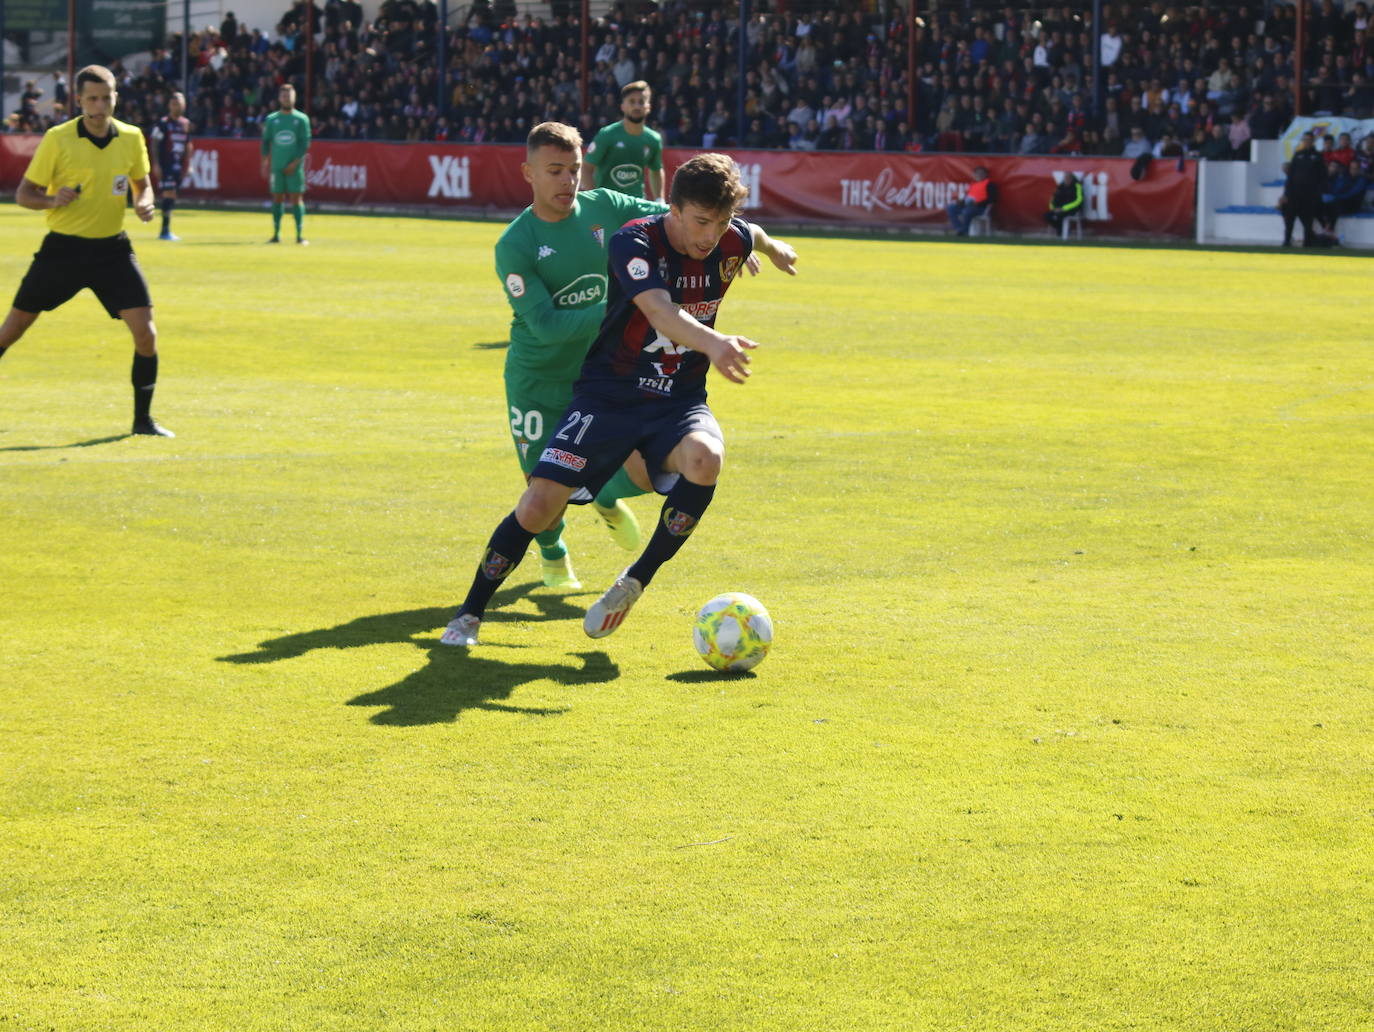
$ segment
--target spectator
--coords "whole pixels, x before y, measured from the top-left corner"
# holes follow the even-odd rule
[[[1353,170],[1349,164],[1343,164],[1335,160],[1329,160],[1327,166],[1327,182],[1322,195],[1321,220],[1329,234],[1335,235],[1337,220],[1342,216],[1356,213],[1361,210],[1369,183],[1362,171],[1357,168]]]
[[[1219,124],[1213,125],[1209,135],[1199,127],[1198,131],[1204,138],[1198,150],[1197,156],[1204,159],[1216,161],[1232,160],[1233,152],[1226,130]]]
[[[1049,203],[1049,208],[1044,217],[1055,235],[1060,235],[1067,219],[1081,213],[1084,201],[1083,187],[1073,172],[1066,172],[1054,191]]]
[[[1285,115],[1278,107],[1274,96],[1267,95],[1262,98],[1260,109],[1251,114],[1249,124],[1252,138],[1259,140],[1277,140],[1285,124]]]
[[[1146,137],[1142,126],[1136,125],[1131,128],[1129,138],[1125,143],[1121,155],[1126,158],[1136,159],[1143,155],[1152,153],[1152,146]]]
[[[1314,231],[1313,221],[1321,214],[1322,197],[1326,184],[1325,164],[1315,148],[1314,133],[1306,132],[1302,136],[1289,163],[1285,167],[1287,175],[1283,194],[1280,199],[1279,206],[1284,226],[1283,247],[1291,246],[1295,221],[1303,223],[1304,247],[1324,246],[1330,241]]]
[[[1232,114],[1232,121],[1228,131],[1228,141],[1230,145],[1233,159],[1244,160],[1249,159],[1250,153],[1249,142],[1251,138],[1251,129],[1243,112],[1237,111]]]
[[[973,182],[969,184],[965,196],[960,200],[949,204],[946,209],[950,223],[957,236],[968,236],[970,227],[974,219],[989,211],[996,202],[996,186],[990,178],[988,168],[980,165],[973,169]]]
[[[1343,132],[1339,134],[1337,145],[1325,151],[1323,156],[1329,162],[1335,162],[1341,165],[1344,169],[1348,170],[1355,156],[1355,152],[1352,142],[1351,133]]]

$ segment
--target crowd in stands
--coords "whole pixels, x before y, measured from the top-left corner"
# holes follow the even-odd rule
[[[370,22],[356,0],[330,0],[314,7],[313,85],[309,112],[318,138],[520,143],[531,125],[550,118],[578,125],[586,135],[619,116],[619,86],[643,78],[655,88],[651,121],[670,145],[1035,154],[1190,155],[1218,159],[1247,156],[1250,138],[1275,139],[1293,117],[1296,17],[1293,6],[1167,7],[1163,4],[1104,4],[1100,103],[1094,104],[1091,7],[1085,3],[1038,9],[945,9],[916,19],[916,112],[908,111],[908,22],[894,3],[890,20],[841,4],[812,13],[805,4],[754,16],[746,26],[745,119],[736,125],[740,32],[734,8],[669,0],[631,15],[623,4],[591,26],[590,110],[582,110],[579,27],[574,16],[497,18],[480,3],[446,31],[445,88],[440,98],[437,7],[431,0],[387,0]],[[229,15],[220,26],[191,36],[188,112],[198,134],[254,138],[283,81],[295,82],[304,101],[309,0],[298,0],[275,27],[250,28]],[[1304,65],[1306,109],[1361,118],[1374,114],[1374,59],[1367,4],[1321,0],[1311,5]],[[164,111],[167,93],[182,86],[179,39],[144,63],[118,66],[121,117],[147,126]],[[11,119],[11,127],[32,131],[46,127],[40,94]]]

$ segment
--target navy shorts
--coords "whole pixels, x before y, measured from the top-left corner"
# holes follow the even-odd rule
[[[570,500],[578,504],[590,501],[636,449],[641,453],[657,492],[666,493],[678,477],[662,468],[672,450],[688,434],[699,431],[724,442],[723,434],[703,395],[680,400],[646,399],[628,402],[577,393],[530,474],[577,489]]]
[[[183,176],[183,170],[180,165],[164,167],[158,186],[159,191],[177,191],[180,187]]]
[[[91,289],[112,318],[118,318],[121,310],[152,306],[147,285],[127,235],[122,233],[115,237],[92,239],[50,232],[45,238],[18,290],[12,306],[23,312],[35,314],[56,309],[87,287]]]

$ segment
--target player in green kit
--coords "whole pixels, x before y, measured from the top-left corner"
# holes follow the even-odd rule
[[[663,199],[663,149],[661,135],[644,124],[651,108],[651,90],[647,82],[635,80],[621,89],[622,120],[610,124],[601,129],[588,147],[582,173],[582,188],[605,187],[636,197]]]
[[[576,129],[560,123],[546,121],[530,130],[522,173],[532,189],[533,203],[506,228],[495,247],[496,270],[513,313],[504,377],[511,430],[523,472],[529,476],[571,399],[573,383],[604,316],[607,287],[606,247],[610,237],[628,221],[665,211],[666,205],[607,190],[578,191],[582,140]],[[641,486],[622,468],[595,498],[594,506],[621,547],[633,551],[639,544],[639,530],[634,515],[621,499],[647,493],[648,481],[639,461]],[[542,555],[544,584],[550,587],[580,588],[562,537],[563,522],[535,537]]]
[[[268,115],[263,121],[262,156],[262,174],[269,179],[272,198],[273,236],[269,243],[280,243],[280,226],[285,202],[290,202],[295,223],[297,243],[304,246],[308,243],[303,236],[305,176],[304,161],[312,139],[309,116],[295,109],[296,90],[290,83],[281,86],[278,93],[279,110]]]

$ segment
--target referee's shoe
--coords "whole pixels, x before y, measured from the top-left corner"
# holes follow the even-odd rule
[[[144,435],[174,438],[175,433],[161,425],[150,416],[144,418],[136,419],[131,430],[131,435]]]

